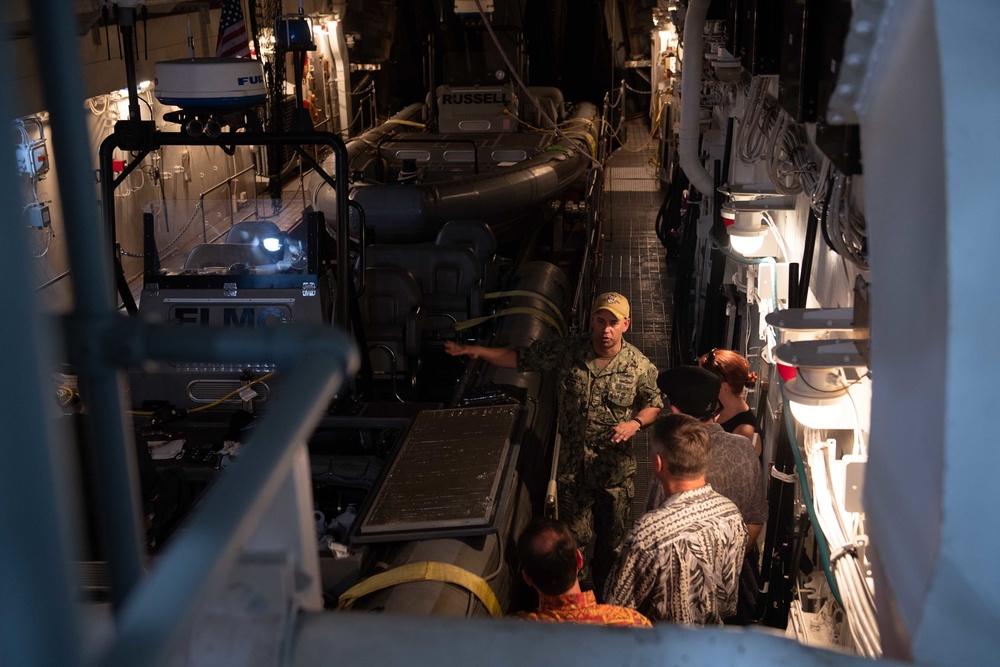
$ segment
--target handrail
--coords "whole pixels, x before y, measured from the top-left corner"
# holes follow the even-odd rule
[[[209,242],[207,236],[206,212],[203,202],[207,195],[224,186],[228,186],[229,190],[229,201],[231,207],[232,197],[232,183],[240,176],[249,171],[255,170],[255,166],[251,165],[236,173],[222,180],[200,193],[198,197],[201,212],[203,231],[203,242]],[[232,226],[235,212],[230,208],[230,225]]]

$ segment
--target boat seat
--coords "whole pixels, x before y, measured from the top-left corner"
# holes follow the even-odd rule
[[[375,244],[366,249],[366,267],[394,266],[406,269],[417,279],[423,296],[423,304],[433,327],[444,328],[461,321],[483,315],[483,267],[470,247],[458,244],[438,245],[431,243],[415,244]]]
[[[266,238],[277,238],[281,230],[276,223],[271,220],[265,219],[256,219],[254,220],[245,220],[234,224],[227,233],[225,239],[226,243],[255,244],[259,244]]]
[[[476,220],[455,220],[445,223],[439,230],[435,241],[436,245],[459,244],[466,245],[472,248],[484,269],[483,278],[485,293],[498,290],[500,261],[497,256],[497,242],[493,231],[486,223]]]
[[[262,246],[248,243],[206,243],[195,246],[188,255],[184,265],[184,269],[201,269],[213,267],[221,267],[228,268],[238,264],[245,264],[251,266],[262,266],[274,262]]]
[[[373,375],[378,378],[414,377],[417,370],[422,336],[426,323],[425,311],[421,307],[422,296],[419,284],[410,272],[402,268],[389,266],[374,266],[366,269],[364,287],[358,299]]]

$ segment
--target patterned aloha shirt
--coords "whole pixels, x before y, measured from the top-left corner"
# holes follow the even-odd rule
[[[541,595],[538,610],[520,612],[512,615],[513,618],[544,621],[616,626],[641,627],[652,627],[650,621],[640,613],[630,608],[604,604],[598,604],[592,590],[580,593],[559,595],[555,596]]]
[[[562,440],[559,460],[560,482],[594,488],[603,488],[620,485],[635,473],[636,466],[631,442],[611,443],[610,438],[614,425],[632,418],[641,410],[648,407],[664,407],[656,382],[657,369],[638,349],[623,340],[621,349],[603,370],[598,370],[596,355],[593,350],[591,333],[587,332],[572,337],[538,340],[529,347],[517,349],[518,371],[557,372],[558,415]]]
[[[710,456],[705,480],[719,493],[730,499],[737,505],[746,524],[761,524],[766,523],[769,511],[763,474],[756,452],[748,439],[742,436],[725,432],[720,424],[713,422],[706,424],[710,439]],[[661,505],[666,498],[662,484],[654,477],[651,481],[646,510],[650,511]]]
[[[718,624],[736,612],[738,582],[744,556],[747,531],[737,506],[707,485],[700,488],[675,494],[667,498],[659,508],[644,515],[632,529],[606,583],[604,592],[607,602],[637,609],[654,622],[665,621],[688,624]]]

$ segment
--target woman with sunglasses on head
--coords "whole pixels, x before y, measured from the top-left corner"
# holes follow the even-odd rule
[[[750,371],[747,360],[738,353],[728,350],[714,349],[699,358],[699,365],[704,368],[717,374],[722,380],[719,396],[721,411],[716,420],[725,431],[746,437],[750,440],[759,456],[761,452],[761,442],[758,434],[756,417],[744,398],[747,388],[754,386],[758,378],[757,373]]]

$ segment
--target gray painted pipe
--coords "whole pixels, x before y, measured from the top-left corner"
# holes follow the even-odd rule
[[[691,184],[704,195],[711,196],[714,190],[714,179],[703,166],[698,155],[701,83],[704,54],[703,32],[710,0],[690,0],[686,14],[683,37],[683,52],[681,92],[681,114],[678,144],[680,165]]]

